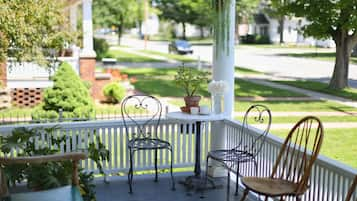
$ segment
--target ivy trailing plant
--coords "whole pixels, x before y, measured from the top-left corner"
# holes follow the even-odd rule
[[[1,144],[0,149],[4,154],[8,154],[12,150],[16,150],[18,156],[27,156],[46,155],[60,153],[60,148],[72,145],[73,136],[69,138],[64,135],[58,135],[60,131],[58,127],[44,128],[30,128],[21,127],[13,129],[11,136],[0,136]],[[2,167],[9,182],[10,186],[14,186],[22,181],[27,180],[27,187],[34,190],[44,190],[71,184],[72,164],[68,161],[63,162],[51,162],[40,164],[32,164],[10,165]],[[72,151],[83,151],[88,152],[88,157],[95,162],[100,172],[104,175],[102,163],[109,160],[109,151],[101,142],[96,133],[93,134],[96,136],[96,141],[87,144],[87,150],[80,149],[74,150]],[[96,199],[94,190],[95,186],[92,182],[94,178],[93,173],[84,172],[82,168],[80,171],[79,169],[80,191],[83,197],[84,201],[95,201]],[[83,135],[80,138],[76,135],[77,139],[81,139],[89,138],[89,133],[84,132],[77,135]],[[47,139],[42,138],[43,135],[48,136]],[[55,132],[57,135],[53,135]]]

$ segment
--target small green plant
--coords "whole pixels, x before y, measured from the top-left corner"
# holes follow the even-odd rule
[[[126,91],[125,87],[121,84],[117,82],[113,82],[104,86],[103,91],[103,93],[106,97],[108,101],[108,102],[113,103],[117,103],[121,102],[121,100],[125,97],[126,93]]]
[[[67,139],[65,135],[54,135],[54,133],[58,134],[60,132],[58,127],[46,128],[34,128],[30,129],[22,127],[14,128],[11,135],[5,136],[0,136],[1,143],[0,148],[4,154],[8,154],[11,150],[15,150],[19,156],[27,156],[46,155],[60,153],[60,147],[62,146],[66,147],[72,145],[72,138]],[[70,184],[71,183],[72,165],[68,160],[64,162],[51,162],[40,164],[32,164],[10,165],[3,167],[8,180],[10,184],[15,185],[26,179],[27,181],[28,188],[35,190],[44,190]],[[102,162],[109,160],[109,152],[101,142],[97,135],[95,142],[88,143],[87,147],[88,157],[95,162],[101,173],[103,173]],[[94,177],[92,173],[88,173],[80,169],[79,177],[80,179],[80,191],[85,201],[96,201],[94,187],[96,186],[92,182]],[[79,139],[85,139],[85,135],[89,138],[89,133],[85,132],[78,134],[83,136]],[[49,139],[41,139],[42,133],[49,137]],[[37,138],[37,142],[33,140]]]
[[[200,85],[208,81],[208,75],[209,73],[205,71],[199,71],[192,68],[190,68],[182,66],[183,67],[179,67],[179,68],[176,75],[175,76],[175,81],[176,85],[182,87],[184,90],[187,96],[194,96],[197,90],[199,89]]]

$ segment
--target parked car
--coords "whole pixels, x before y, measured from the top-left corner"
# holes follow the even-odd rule
[[[173,53],[184,54],[192,54],[193,52],[191,44],[187,41],[183,40],[177,40],[173,41],[169,44],[168,49],[169,53]]]

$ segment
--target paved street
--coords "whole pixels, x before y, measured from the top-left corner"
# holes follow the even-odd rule
[[[251,47],[244,46],[236,48],[235,65],[252,69],[266,73],[275,76],[292,78],[307,79],[305,78],[328,82],[332,74],[334,65],[334,62],[330,61],[321,61],[313,59],[295,58],[281,55],[281,54],[290,52],[291,53],[311,53],[315,52],[315,48],[304,48],[300,49],[288,48],[271,49]],[[201,45],[199,46],[193,46],[194,53],[192,57],[197,59],[199,56],[201,60],[212,62],[212,45]],[[167,52],[168,42],[163,42],[147,41],[147,49],[164,52]],[[133,38],[124,38],[122,41],[123,45],[129,46],[134,48],[143,49],[144,47],[144,42]],[[357,65],[352,65],[351,63],[349,76],[351,86],[357,88]],[[326,51],[333,51],[333,49],[326,49]]]

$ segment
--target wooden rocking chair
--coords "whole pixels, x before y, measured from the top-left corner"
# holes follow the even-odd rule
[[[83,200],[79,191],[78,164],[79,161],[87,158],[87,155],[83,153],[65,153],[63,154],[59,154],[39,156],[28,157],[24,157],[8,158],[0,157],[0,165],[23,164],[39,164],[49,162],[62,161],[66,161],[70,160],[73,164],[72,173],[72,185],[70,185],[53,189],[41,191],[21,193],[11,194],[10,196],[9,190],[7,184],[7,179],[3,172],[1,168],[0,177],[0,200],[23,201],[61,201],[83,201]]]
[[[305,193],[308,188],[308,182],[313,164],[315,161],[319,153],[323,138],[323,127],[321,122],[318,118],[311,116],[307,116],[298,122],[291,130],[286,138],[284,143],[281,148],[270,177],[243,177],[242,182],[246,189],[245,190],[241,201],[244,201],[250,190],[260,195],[265,196],[265,201],[267,201],[268,197],[278,197],[282,201],[288,196],[292,196],[296,198],[297,201],[301,201],[301,196]]]
[[[351,186],[350,187],[346,197],[345,200],[346,201],[357,201],[357,198],[355,198],[355,200],[352,199],[353,197],[354,192],[357,190],[357,175],[356,175],[354,180],[353,181]]]

